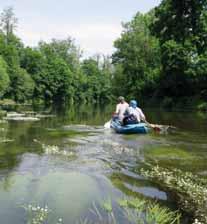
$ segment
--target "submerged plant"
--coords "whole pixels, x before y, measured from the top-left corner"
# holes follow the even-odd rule
[[[152,224],[179,224],[180,222],[180,213],[171,211],[167,208],[163,207],[156,203],[152,203],[149,201],[143,199],[135,198],[125,198],[123,199],[119,199],[117,202],[117,206],[119,206],[119,210],[122,214],[123,217],[127,223]],[[107,200],[101,205],[103,206],[97,207],[94,202],[91,211],[95,216],[98,221],[93,223],[97,223],[112,224],[119,223],[118,218],[114,213],[112,205],[111,200]],[[85,219],[80,222],[86,224],[91,223],[88,219]],[[106,219],[106,215],[108,215],[107,220]],[[119,215],[120,217],[120,212]]]
[[[107,212],[111,213],[113,209],[112,208],[112,204],[110,199],[106,200],[103,202],[103,207]]]
[[[28,205],[24,205],[22,206],[25,210],[27,213],[27,219],[26,223],[29,224],[45,224],[48,219],[49,214],[51,211],[52,210],[48,209],[47,205],[44,207],[38,206],[40,205],[36,206],[30,204]],[[60,218],[54,223],[59,224],[63,224],[63,220],[64,219]]]
[[[130,198],[126,199],[123,199],[118,201],[119,205],[123,208],[124,208],[126,218],[133,223],[148,224],[175,224],[175,223],[179,224],[180,222],[180,216],[181,215],[176,212],[171,211],[167,208],[163,207],[156,203],[152,203],[143,199],[135,198]]]
[[[142,175],[154,181],[163,187],[169,190],[174,193],[174,194],[178,199],[179,204],[180,208],[186,212],[194,217],[195,219],[194,223],[198,223],[207,224],[207,180],[199,177],[188,172],[182,172],[181,170],[175,169],[171,170],[157,166],[150,168],[150,170],[146,170],[142,169],[141,171]]]
[[[74,152],[70,152],[65,150],[60,150],[60,148],[58,146],[54,145],[47,145],[43,144],[37,140],[35,138],[33,141],[38,143],[41,144],[42,147],[45,153],[45,154],[50,155],[60,155],[68,157],[74,156]]]
[[[27,224],[41,224],[45,223],[46,219],[47,220],[49,212],[49,210],[47,206],[44,207],[36,206],[30,204],[28,205],[24,205],[23,207],[27,213]]]
[[[100,207],[101,209],[98,208],[95,203],[93,203],[93,207],[90,210],[95,216],[98,220],[98,223],[103,223],[114,224],[118,223],[116,221],[116,219],[114,215],[112,206],[111,201],[109,198],[107,201],[106,199]],[[103,214],[104,212],[106,216],[107,214],[107,222],[105,222],[105,217],[104,219]],[[86,219],[84,219],[84,222],[89,223],[89,221]],[[87,220],[87,222],[85,221]]]

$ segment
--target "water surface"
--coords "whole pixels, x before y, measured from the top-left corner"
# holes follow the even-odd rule
[[[58,217],[63,218],[64,223],[72,223],[85,217],[93,219],[90,209],[94,202],[99,207],[104,200],[110,198],[120,223],[126,223],[116,206],[117,198],[129,196],[134,196],[156,201],[172,209],[176,209],[175,202],[169,193],[162,190],[156,185],[140,176],[138,170],[144,163],[155,162],[165,167],[176,167],[186,171],[190,171],[205,176],[207,175],[207,114],[186,111],[168,112],[149,108],[144,110],[149,122],[176,126],[177,129],[169,133],[158,133],[152,132],[146,135],[118,135],[111,130],[107,130],[102,127],[110,118],[113,108],[97,108],[89,106],[76,109],[72,108],[50,111],[56,116],[46,117],[41,117],[40,121],[11,121],[0,124],[0,211],[1,223],[8,224],[14,223],[19,224],[26,223],[26,215],[22,205],[31,204],[43,206],[47,205],[51,210],[49,224],[56,223]],[[17,108],[18,113],[32,108]],[[45,149],[58,149],[57,154]]]

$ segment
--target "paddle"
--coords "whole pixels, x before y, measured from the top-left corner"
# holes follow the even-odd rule
[[[104,124],[104,128],[106,129],[110,129],[110,126],[111,120],[110,120]]]
[[[169,131],[169,129],[176,129],[176,127],[168,125],[164,125],[152,124],[146,121],[145,122],[146,124],[155,131],[158,132],[160,132],[165,133]]]
[[[145,123],[151,128],[155,131],[159,132],[160,130],[161,132],[161,128],[160,125],[152,124],[145,120]]]

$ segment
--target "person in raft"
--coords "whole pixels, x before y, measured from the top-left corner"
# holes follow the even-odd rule
[[[124,97],[123,96],[119,96],[118,98],[118,102],[120,102],[116,105],[116,109],[114,118],[117,118],[118,116],[119,121],[122,122],[125,116],[124,115],[125,112],[129,106],[130,105],[126,102]]]
[[[124,125],[129,124],[133,124],[140,123],[142,121],[146,122],[146,119],[144,114],[140,108],[138,107],[137,106],[137,101],[135,100],[131,100],[129,106],[126,110],[125,112],[126,116],[124,117],[123,122]]]

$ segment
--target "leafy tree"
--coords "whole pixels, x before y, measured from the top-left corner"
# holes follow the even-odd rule
[[[41,87],[37,87],[42,89],[38,90],[43,94],[44,98],[47,103],[52,101],[55,102],[60,102],[58,103],[64,102],[73,97],[74,91],[71,85],[71,79],[72,75],[70,70],[66,63],[60,58],[54,58],[49,60],[49,62],[41,72],[38,77],[36,81],[40,86]]]
[[[101,75],[99,70],[97,61],[96,61],[93,59],[86,59],[85,61],[84,59],[82,66],[83,72],[86,77],[87,82],[86,83],[85,87],[86,99],[89,101],[93,100],[92,99],[96,102],[99,101],[100,97],[101,86],[99,80],[100,75]]]
[[[85,59],[82,64],[82,68],[84,76],[86,77],[86,81],[83,89],[86,95],[86,97],[87,101],[102,102],[109,100],[110,100],[111,96],[111,81],[110,83],[111,73],[108,59],[106,58],[103,59],[103,63],[99,62],[101,61],[99,56],[95,58]]]
[[[180,97],[188,95],[193,95],[193,89],[188,87],[190,86],[189,79],[186,75],[186,72],[191,62],[191,58],[189,52],[193,51],[193,50],[189,44],[187,47],[187,43],[184,47],[183,45],[178,43],[173,40],[170,40],[165,42],[162,46],[162,54],[161,58],[163,66],[163,71],[165,72],[161,74],[161,79],[159,87],[159,92],[163,93],[166,95],[164,96],[173,97]]]
[[[184,44],[186,40],[191,40],[197,47],[199,51],[203,49],[202,48],[207,46],[207,36],[205,32],[207,27],[207,19],[206,21],[207,16],[206,12],[207,6],[207,0],[163,0],[159,7],[155,7],[155,18],[151,27],[154,34],[160,39],[161,43],[170,40],[174,40],[177,42]]]
[[[206,80],[207,70],[205,58],[207,47],[207,37],[206,33],[207,29],[207,15],[206,11],[207,7],[207,0],[184,0],[180,1],[176,0],[163,0],[161,4],[155,10],[155,17],[152,23],[151,28],[152,33],[156,35],[160,40],[161,48],[162,74],[162,78],[160,87],[162,94],[174,97],[187,96],[192,96],[196,94],[201,94],[201,92],[206,91],[206,87],[202,86],[207,85]]]
[[[6,41],[8,41],[10,35],[14,33],[13,32],[17,27],[17,23],[18,21],[14,14],[13,9],[12,7],[9,7],[4,9],[0,16],[0,26],[3,32],[5,33],[6,37]]]
[[[46,61],[43,55],[38,49],[34,49],[29,47],[25,47],[21,52],[20,62],[20,66],[26,70],[27,70],[28,73],[31,74],[32,78],[36,79],[35,78],[35,75],[41,72],[45,65]]]
[[[118,85],[122,87],[115,90],[122,91],[115,94],[119,95],[127,95],[135,97],[136,96],[138,97],[144,93],[144,92],[148,94],[153,90],[156,83],[157,77],[160,71],[160,58],[159,43],[157,39],[150,34],[149,24],[153,17],[153,11],[145,15],[139,13],[131,20],[133,21],[123,24],[124,31],[119,39],[115,41],[114,45],[117,49],[113,56],[113,62],[119,70],[120,72],[115,72],[114,77],[113,84],[114,82],[116,87]]]
[[[10,86],[9,86],[7,95],[15,101],[17,102],[24,103],[24,102],[32,99],[34,88],[34,82],[30,75],[23,69],[17,66],[18,67],[13,67],[9,68],[10,78],[11,81]]]
[[[80,64],[81,51],[80,50],[74,43],[74,41],[72,38],[68,37],[69,38],[61,40],[55,39],[51,39],[53,40],[49,43],[41,42],[39,43],[39,47],[41,51],[46,53],[46,55],[49,54],[53,54],[61,58],[67,63],[70,68],[71,72],[76,71]]]
[[[2,97],[6,91],[9,85],[10,81],[9,76],[7,72],[7,65],[3,58],[0,55],[0,97]]]

